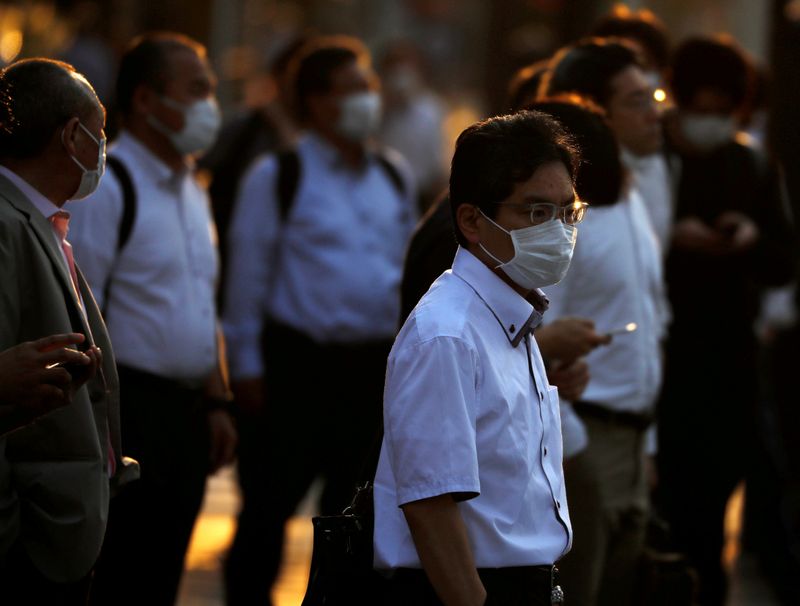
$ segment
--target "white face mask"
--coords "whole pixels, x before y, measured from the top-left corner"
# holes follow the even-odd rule
[[[484,217],[499,229],[511,237],[515,253],[511,260],[503,262],[486,249],[483,245],[479,244],[483,251],[499,264],[494,269],[501,269],[521,288],[531,290],[555,284],[561,281],[569,268],[577,236],[577,228],[573,225],[567,225],[559,219],[554,219],[541,224],[525,228],[508,231],[481,212]]]
[[[337,132],[344,137],[355,142],[362,142],[377,131],[381,118],[381,99],[377,92],[368,91],[345,96],[339,103],[340,115],[336,127]]]
[[[169,138],[176,150],[183,155],[200,153],[210,148],[215,141],[221,125],[221,114],[216,100],[212,97],[197,101],[187,106],[167,97],[160,98],[164,104],[182,113],[184,120],[184,125],[181,131],[177,132],[172,130],[151,114],[147,116],[149,123],[157,130]]]
[[[96,190],[105,171],[106,159],[106,138],[98,140],[84,125],[79,122],[78,125],[98,146],[98,160],[95,169],[88,169],[74,156],[70,155],[70,157],[78,166],[82,171],[81,179],[78,187],[76,191],[70,199],[74,201],[83,199],[89,196]],[[64,132],[62,129],[62,145],[63,141]]]
[[[720,115],[708,115],[687,113],[680,116],[681,132],[691,145],[703,151],[709,151],[727,143],[734,138],[737,128],[736,121],[732,116]]]

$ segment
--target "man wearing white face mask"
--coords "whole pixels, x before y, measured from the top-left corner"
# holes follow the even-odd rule
[[[564,595],[555,578],[554,564],[569,550],[573,540],[562,471],[562,441],[557,388],[550,385],[533,333],[548,305],[540,288],[560,282],[568,269],[585,205],[576,199],[573,182],[577,161],[571,140],[553,119],[541,113],[524,111],[475,124],[463,132],[457,141],[450,177],[450,201],[459,247],[451,268],[437,279],[406,320],[395,341],[388,361],[384,402],[384,437],[374,487],[375,520],[374,567],[388,582],[383,604],[537,606],[563,603]]]
[[[672,85],[678,109],[667,131],[670,142],[680,155],[682,165],[672,246],[666,265],[666,278],[673,315],[666,355],[665,383],[659,409],[659,451],[660,501],[679,547],[686,552],[699,575],[698,605],[717,606],[725,603],[727,580],[721,561],[724,538],[723,524],[727,500],[758,457],[760,380],[759,354],[754,327],[763,294],[768,287],[781,286],[794,277],[794,235],[782,203],[779,170],[762,152],[737,135],[740,120],[753,91],[753,67],[746,53],[731,38],[689,38],[676,49],[672,66]],[[757,494],[752,500],[747,495],[748,509],[760,500]],[[762,469],[754,480],[764,482]],[[748,480],[748,491],[757,482]]]
[[[215,304],[218,262],[207,195],[192,175],[192,157],[212,145],[221,121],[214,94],[215,81],[201,45],[181,35],[165,33],[144,36],[134,41],[122,59],[117,82],[117,97],[123,120],[121,133],[110,149],[110,170],[95,194],[85,203],[71,205],[74,216],[71,240],[109,325],[120,373],[122,426],[126,445],[146,470],[132,489],[112,501],[107,538],[93,579],[92,604],[173,604],[183,567],[183,558],[202,499],[207,474],[232,461],[236,435],[228,408],[232,397],[223,378],[224,364]],[[124,578],[132,567],[142,570],[147,582],[132,585]]]
[[[258,157],[242,179],[230,229],[224,315],[234,390],[242,418],[238,473],[243,497],[236,534],[225,567],[228,604],[269,603],[270,587],[279,570],[285,523],[317,475],[325,481],[319,507],[324,514],[340,513],[352,498],[354,487],[378,430],[385,363],[399,319],[399,289],[404,252],[415,218],[415,194],[408,167],[397,154],[375,146],[370,138],[379,124],[381,104],[368,52],[360,41],[345,37],[311,39],[294,56],[289,70],[296,113],[305,131],[294,152]]]
[[[66,64],[44,59],[28,59],[11,65],[0,72],[0,223],[0,351],[14,349],[19,353],[16,382],[20,388],[27,371],[22,348],[37,343],[40,370],[48,370],[50,377],[41,385],[17,390],[17,404],[41,415],[34,423],[28,414],[15,430],[0,437],[0,583],[3,604],[85,604],[94,564],[102,545],[111,491],[136,475],[136,466],[121,457],[117,375],[108,335],[93,296],[71,251],[72,232],[67,236],[70,214],[63,209],[68,199],[84,198],[97,186],[105,162],[105,111],[87,80]],[[56,339],[64,346],[82,350],[60,361],[44,354],[57,342],[40,338],[61,333],[79,333]],[[58,410],[37,410],[45,386],[62,393]]]

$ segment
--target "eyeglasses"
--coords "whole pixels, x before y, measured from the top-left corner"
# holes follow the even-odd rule
[[[531,224],[536,226],[557,218],[569,225],[574,225],[580,223],[584,218],[589,205],[588,203],[580,201],[576,201],[568,205],[564,206],[548,203],[521,204],[499,203],[492,203],[495,205],[523,209],[529,211]]]

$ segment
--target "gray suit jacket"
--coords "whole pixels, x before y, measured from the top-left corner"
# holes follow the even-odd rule
[[[95,562],[103,541],[110,495],[115,486],[136,476],[138,471],[134,462],[121,458],[118,382],[111,345],[104,324],[89,288],[79,271],[79,285],[86,311],[84,315],[71,287],[71,279],[49,223],[25,196],[8,180],[0,174],[0,350],[56,333],[81,332],[102,349],[104,365],[95,378],[77,391],[70,405],[46,415],[29,426],[0,437],[0,565],[14,542],[19,540],[32,561],[45,576],[57,582],[76,581],[87,574]],[[109,443],[116,458],[116,476],[110,480],[108,474]]]

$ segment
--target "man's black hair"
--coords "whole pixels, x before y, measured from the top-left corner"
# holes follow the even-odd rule
[[[641,59],[630,43],[622,39],[608,38],[587,38],[560,50],[552,59],[550,68],[543,78],[541,92],[542,96],[550,96],[563,93],[575,93],[588,98],[602,107],[607,109],[609,101],[613,94],[611,82],[622,71],[632,66],[642,67]]]
[[[522,108],[536,99],[543,78],[549,66],[549,58],[538,61],[518,69],[512,77],[509,84],[507,104],[509,111],[516,111]]]
[[[16,62],[0,71],[0,157],[22,159],[35,157],[42,153],[56,132],[72,118],[77,117],[84,123],[96,112],[104,110],[91,85],[71,65],[58,61],[41,58],[33,58]]]
[[[530,104],[525,108],[546,113],[554,117],[572,136],[580,149],[581,162],[576,174],[575,185],[578,198],[594,207],[611,205],[618,202],[627,177],[627,173],[621,162],[619,145],[605,118],[605,113],[599,107],[587,100],[574,95],[567,95],[549,98],[544,98]]]
[[[669,64],[670,52],[670,42],[668,30],[663,21],[651,11],[647,9],[632,11],[625,5],[618,4],[613,7],[611,11],[599,19],[588,33],[592,36],[599,37],[615,37],[633,40],[641,46],[652,66],[659,70],[666,68]]]
[[[562,162],[573,180],[578,162],[578,153],[572,139],[557,121],[547,114],[536,111],[521,111],[513,114],[498,116],[474,124],[463,131],[457,139],[451,169],[449,192],[451,209],[456,238],[463,247],[469,245],[458,227],[456,217],[457,209],[463,204],[476,205],[487,217],[494,218],[497,212],[496,204],[505,200],[512,194],[515,185],[530,179],[540,166],[553,162]]]
[[[293,104],[299,119],[308,118],[307,100],[311,95],[327,93],[331,88],[331,77],[334,71],[351,63],[356,63],[368,66],[371,64],[371,57],[367,49],[361,41],[352,37],[341,35],[337,36],[321,36],[312,39],[296,52],[289,68],[290,80],[292,84]]]
[[[710,89],[728,97],[735,109],[742,109],[750,101],[754,91],[754,68],[751,60],[746,54],[732,39],[720,37],[696,37],[685,40],[676,50],[671,67],[671,87],[678,106],[690,105],[696,93],[702,89]]]
[[[170,55],[177,51],[190,51],[201,57],[205,57],[206,52],[203,46],[187,36],[173,32],[149,32],[134,39],[121,59],[116,84],[116,106],[123,116],[131,115],[134,93],[140,85],[146,85],[163,94],[167,82],[171,78]]]

